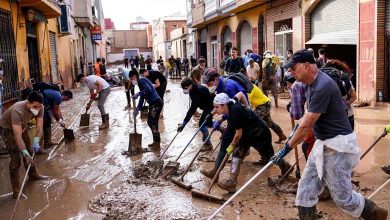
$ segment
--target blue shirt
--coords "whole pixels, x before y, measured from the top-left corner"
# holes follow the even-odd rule
[[[353,132],[347,117],[347,112],[345,108],[344,102],[340,92],[339,88],[332,78],[331,78],[326,74],[318,70],[318,74],[315,80],[312,84],[308,86],[307,96],[308,108],[308,112],[317,113],[321,113],[319,118],[314,125],[313,130],[316,138],[322,140],[330,139],[339,135],[347,135]]]
[[[143,105],[145,99],[149,104],[152,104],[156,102],[157,101],[161,101],[161,99],[158,94],[156,90],[150,80],[146,78],[140,78],[138,82],[138,86],[140,91],[140,99],[138,103],[137,110],[141,110]]]
[[[226,93],[232,100],[236,94],[240,92],[242,92],[245,96],[249,104],[249,101],[248,96],[245,90],[239,83],[234,80],[230,79],[219,78],[218,87],[217,85],[216,91],[218,94],[221,93]]]
[[[62,96],[60,92],[56,90],[50,89],[46,89],[42,91],[44,99],[44,106],[48,106],[53,107],[55,105],[60,105],[62,101]]]
[[[130,81],[129,80],[129,76],[130,70],[126,68],[124,68],[123,71],[123,80],[126,82]]]

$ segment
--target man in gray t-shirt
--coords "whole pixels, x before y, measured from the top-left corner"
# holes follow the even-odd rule
[[[313,83],[308,86],[307,96],[308,104],[307,112],[315,113],[319,113],[321,114],[316,122],[313,127],[313,129],[316,139],[324,140],[332,138],[338,135],[347,135],[353,132],[350,126],[347,115],[346,109],[344,103],[342,99],[341,93],[336,83],[329,76],[322,72],[318,70],[317,76]]]
[[[351,182],[351,175],[353,167],[359,162],[359,148],[356,143],[356,136],[353,132],[348,121],[346,110],[342,98],[341,94],[335,82],[327,75],[317,69],[314,58],[310,52],[306,50],[302,50],[294,53],[289,62],[283,67],[289,70],[295,78],[308,86],[307,99],[308,105],[308,109],[293,136],[279,152],[273,157],[274,163],[278,163],[293,148],[302,142],[307,133],[311,130],[313,130],[317,139],[307,161],[303,176],[299,182],[296,198],[296,205],[298,209],[300,219],[317,219],[316,206],[318,200],[318,196],[323,190],[326,185],[329,189],[333,200],[343,211],[356,218],[384,220],[387,219],[388,211],[379,207],[373,202],[367,199],[361,194],[354,191]]]

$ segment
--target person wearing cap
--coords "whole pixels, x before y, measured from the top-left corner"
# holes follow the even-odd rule
[[[248,77],[252,82],[253,84],[257,85],[259,81],[260,68],[258,64],[258,63],[255,62],[253,58],[250,58],[249,60],[249,64],[246,68],[246,73]]]
[[[235,192],[237,184],[237,178],[239,174],[241,164],[248,152],[251,145],[253,147],[258,151],[262,158],[271,158],[274,154],[274,150],[272,144],[271,132],[263,120],[253,111],[246,108],[224,93],[218,93],[213,101],[215,114],[224,115],[227,120],[227,127],[222,138],[221,147],[216,160],[214,168],[208,172],[200,171],[210,178],[214,175],[226,153],[233,155],[232,162],[230,168],[230,178],[218,182],[218,186],[230,192]],[[282,172],[282,175],[286,173],[291,166],[283,160],[279,160],[278,165]]]
[[[90,99],[95,100],[98,96],[98,109],[100,110],[102,121],[102,125],[98,127],[100,130],[109,128],[109,114],[107,114],[105,110],[104,105],[110,92],[110,87],[108,83],[102,78],[95,75],[92,75],[86,76],[83,74],[79,74],[77,78],[77,82],[84,83],[86,84],[90,91]],[[91,106],[91,101],[86,107],[87,112],[89,110]]]
[[[231,50],[231,57],[227,59],[224,70],[229,74],[227,75],[233,75],[231,74],[242,72],[246,70],[244,64],[244,60],[240,57],[238,57],[238,52],[237,48],[233,47]]]
[[[249,102],[248,95],[245,90],[239,83],[234,80],[227,78],[220,77],[220,76],[214,68],[208,68],[204,71],[203,76],[204,74],[203,84],[206,84],[211,94],[212,93],[226,93],[231,99],[235,98],[241,103],[245,106],[249,108]]]
[[[264,94],[268,96],[268,91],[270,90],[274,98],[275,106],[276,107],[278,107],[278,94],[276,80],[277,63],[274,62],[276,61],[273,57],[272,53],[268,50],[264,53],[264,58],[262,64],[262,89],[264,93]]]
[[[135,99],[140,98],[137,106],[133,113],[136,117],[142,109],[145,100],[149,104],[148,115],[147,123],[150,128],[152,132],[153,138],[153,143],[148,145],[152,150],[156,150],[160,148],[160,135],[158,123],[163,106],[163,102],[152,83],[149,79],[147,79],[145,74],[148,70],[142,69],[140,71],[141,75],[139,75],[137,71],[131,71],[129,77],[133,85],[138,85],[140,92],[136,93],[133,97]]]
[[[193,68],[191,72],[190,77],[193,81],[193,82],[197,84],[201,84],[201,81],[202,75],[206,67],[206,60],[202,57],[201,57],[198,62],[199,64],[194,67]]]
[[[191,101],[191,105],[187,112],[187,113],[183,121],[177,130],[178,132],[182,132],[186,125],[190,120],[195,113],[198,107],[203,111],[199,121],[199,126],[201,126],[206,118],[212,111],[214,107],[213,104],[213,99],[214,97],[208,90],[205,86],[194,83],[192,79],[188,78],[182,79],[181,85],[184,94],[189,94]],[[202,141],[203,139],[203,143],[209,135],[208,127],[212,127],[213,123],[212,121],[212,117],[209,117],[206,123],[200,130],[203,136]],[[210,138],[203,146],[201,152],[212,150],[213,148]]]
[[[360,159],[359,148],[356,142],[356,135],[353,131],[348,120],[347,114],[339,88],[332,78],[318,69],[314,58],[310,52],[306,50],[301,50],[294,53],[290,61],[284,67],[290,70],[296,80],[308,85],[307,97],[308,107],[299,126],[292,137],[285,145],[282,150],[275,155],[274,160],[276,163],[285,156],[295,147],[302,142],[307,133],[311,130],[314,132],[316,139],[313,149],[309,157],[302,177],[299,181],[295,204],[298,207],[299,219],[317,219],[317,214],[316,205],[318,201],[318,196],[323,190],[325,185],[328,187],[333,200],[339,208],[350,215],[356,218],[371,219],[387,219],[388,214],[387,210],[379,207],[373,202],[365,197],[361,194],[354,191],[351,181],[351,177],[352,169],[356,166]]]

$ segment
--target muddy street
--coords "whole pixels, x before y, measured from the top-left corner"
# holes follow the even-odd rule
[[[212,214],[220,205],[192,197],[190,192],[178,187],[170,181],[154,178],[155,168],[146,166],[157,159],[175,135],[178,123],[181,123],[189,106],[189,96],[183,94],[179,80],[169,82],[164,104],[163,117],[159,123],[161,134],[161,152],[148,152],[130,158],[121,154],[128,149],[129,135],[133,130],[132,111],[125,109],[126,99],[123,88],[113,88],[105,106],[110,114],[110,128],[100,132],[98,127],[102,122],[95,102],[91,109],[91,124],[89,128],[79,128],[79,113],[83,112],[88,97],[86,89],[80,89],[75,99],[63,105],[64,117],[69,125],[74,122],[76,140],[53,148],[49,155],[37,155],[37,165],[41,174],[50,176],[49,180],[44,181],[28,182],[24,190],[15,219],[195,219],[203,219]],[[298,219],[297,210],[294,204],[294,174],[281,186],[287,189],[279,192],[268,185],[268,177],[276,177],[280,170],[274,166],[263,174],[219,214],[220,219]],[[390,137],[386,137],[363,159],[355,169],[354,178],[356,190],[368,196],[390,177],[381,171],[380,167],[390,162]],[[359,146],[363,152],[383,131],[384,126],[390,123],[387,110],[365,108],[356,110],[357,133]],[[0,158],[0,165],[0,219],[9,219],[15,202],[12,198],[8,169],[9,158]],[[194,117],[179,135],[163,158],[165,162],[174,160],[197,129],[199,117]],[[211,167],[213,162],[196,161],[183,180],[199,190],[206,190],[210,181],[198,172],[202,166]],[[251,164],[259,159],[258,153],[251,149],[251,153],[244,161],[238,183],[240,187],[262,167]],[[318,208],[323,219],[353,219],[343,213],[332,201],[320,201]],[[201,134],[198,134],[187,150],[179,160],[180,166],[178,171],[172,178],[177,178],[183,171],[201,145]],[[291,130],[290,120],[285,108],[287,101],[282,99],[280,108],[273,108],[271,112],[273,118],[288,134]],[[145,118],[139,115],[136,120],[137,132],[142,134],[142,144],[144,149],[153,139]],[[390,187],[388,186],[372,199],[380,206],[390,210]],[[228,194],[215,185],[211,193],[228,198]],[[215,132],[212,138],[213,146],[218,144],[220,132]],[[55,136],[58,140],[61,136],[61,129],[55,127]],[[220,179],[226,178],[229,168],[225,168]],[[290,154],[286,158],[291,164],[294,160],[294,155]],[[274,144],[275,149],[281,148],[282,144]],[[24,168],[20,170],[22,177],[25,172]],[[272,132],[274,141],[278,137]],[[304,167],[304,158],[300,162]]]

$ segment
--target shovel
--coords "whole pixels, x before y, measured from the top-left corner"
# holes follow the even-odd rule
[[[64,137],[65,141],[71,141],[75,139],[75,138],[74,134],[73,129],[71,129],[63,128]]]
[[[215,129],[213,128],[211,132],[203,143],[202,145],[197,152],[190,163],[187,167],[183,174],[176,180],[177,179],[171,179],[172,182],[179,186],[184,188],[188,190],[190,190],[193,188],[191,184],[186,184],[183,182],[184,178],[185,175],[187,174],[195,160],[197,158],[201,151],[203,147],[210,139],[212,134],[214,133]]]
[[[134,133],[130,133],[129,144],[128,150],[128,154],[133,156],[142,152],[142,134],[138,134],[137,132],[136,123],[136,117],[133,113],[134,131]],[[130,114],[130,110],[129,113],[129,118],[131,117]],[[135,102],[133,98],[133,103]]]
[[[181,164],[177,162],[180,157],[181,157],[184,152],[189,146],[192,141],[201,129],[206,123],[208,119],[211,115],[212,114],[208,114],[204,121],[199,127],[188,143],[184,148],[182,151],[174,161],[169,161],[167,165],[164,167],[165,171],[163,175],[163,178],[165,178],[170,175],[175,171],[177,170],[180,165]]]
[[[210,193],[213,186],[217,180],[222,169],[223,169],[227,162],[230,155],[228,154],[226,154],[222,162],[212,180],[212,181],[209,186],[207,192],[204,192],[197,190],[192,189],[191,191],[192,197],[196,197],[199,198],[213,202],[220,203],[222,204],[225,200],[224,198],[219,196],[213,195]]]
[[[81,114],[80,125],[80,127],[89,127],[90,121],[90,114],[88,114],[88,109],[85,110],[87,111],[83,114]],[[90,106],[92,104],[93,100],[94,99],[90,99],[86,106]]]
[[[383,133],[382,132],[381,136],[379,136],[367,150],[361,155],[360,160],[362,160],[367,154],[380,140],[385,137],[388,133],[386,130],[386,128]]]

